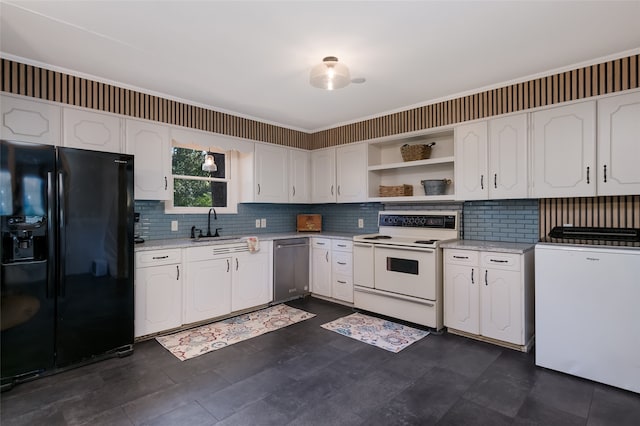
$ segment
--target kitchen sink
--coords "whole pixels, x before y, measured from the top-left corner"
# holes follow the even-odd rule
[[[229,236],[209,237],[204,236],[202,237],[197,238],[189,240],[193,243],[213,242],[222,241],[230,242],[235,240],[236,241],[240,241],[242,237],[234,236]]]

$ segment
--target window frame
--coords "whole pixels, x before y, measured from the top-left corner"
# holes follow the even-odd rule
[[[237,214],[238,210],[239,178],[237,165],[239,160],[237,151],[233,150],[228,151],[195,145],[191,143],[182,144],[174,140],[171,145],[172,153],[174,147],[218,153],[225,155],[225,162],[226,178],[208,178],[199,176],[177,175],[173,175],[173,152],[170,156],[170,160],[171,176],[168,189],[170,190],[171,198],[165,201],[165,213],[174,214],[207,214],[212,207],[183,207],[174,205],[174,182],[176,178],[180,179],[223,182],[227,182],[227,206],[223,207],[213,206],[218,214]]]

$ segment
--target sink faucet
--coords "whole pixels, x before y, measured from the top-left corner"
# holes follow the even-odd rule
[[[194,239],[196,238],[195,231],[199,231],[197,238],[201,238],[203,236],[202,234],[202,230],[200,229],[198,229],[194,226],[192,226],[191,229],[190,238]]]
[[[218,229],[222,229],[220,228],[216,229],[215,235],[212,235],[211,232],[211,213],[213,210],[214,216],[214,220],[217,220],[217,214],[214,208],[211,208],[208,213],[208,221],[207,232],[206,236],[209,237],[215,236],[219,236],[218,231]]]

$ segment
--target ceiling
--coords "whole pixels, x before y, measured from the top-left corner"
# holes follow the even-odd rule
[[[311,132],[431,102],[435,100],[572,65],[640,52],[640,1],[515,1],[509,2],[463,1],[294,1],[282,2],[268,1],[0,1],[0,51],[6,57],[111,82],[286,127]],[[366,82],[331,92],[309,86],[309,69],[332,54],[351,69],[352,78],[366,78]]]

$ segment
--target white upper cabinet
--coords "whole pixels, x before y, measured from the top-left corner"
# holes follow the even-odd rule
[[[115,116],[84,110],[72,108],[63,108],[63,146],[98,151],[113,152],[118,153],[123,152],[122,135],[122,119]]]
[[[367,168],[368,164],[367,157],[367,144],[356,144],[343,146],[336,148],[336,179],[337,187],[336,192],[337,198],[337,202],[363,202],[367,200]]]
[[[528,118],[527,114],[519,114],[496,119],[489,120],[489,198],[496,199],[507,199],[526,198],[528,194]]]
[[[61,108],[55,105],[6,95],[0,95],[0,110],[1,116],[0,137],[3,139],[47,144],[52,145],[59,145],[61,133]]]
[[[459,126],[455,128],[455,168],[456,198],[463,200],[484,199],[488,198],[489,184],[488,180],[487,121],[482,121]]]
[[[533,176],[532,197],[537,198],[596,196],[596,101],[589,101],[535,112],[532,116],[533,124]]]
[[[311,152],[303,150],[289,149],[289,203],[307,203],[311,202]]]
[[[169,181],[171,172],[171,149],[169,131],[169,127],[153,123],[134,120],[126,120],[126,143],[127,153],[135,155],[134,179],[135,183],[135,200],[166,200],[171,198]]]
[[[288,189],[288,150],[284,147],[272,144],[255,144],[255,181],[254,186],[255,202],[262,202],[287,203],[289,198]]]
[[[598,144],[597,153],[598,159],[597,182],[597,189],[598,195],[628,195],[640,193],[640,91],[598,100]]]
[[[335,148],[325,149],[312,151],[311,156],[311,167],[312,175],[311,180],[312,192],[312,203],[331,203],[336,202],[336,169]]]

